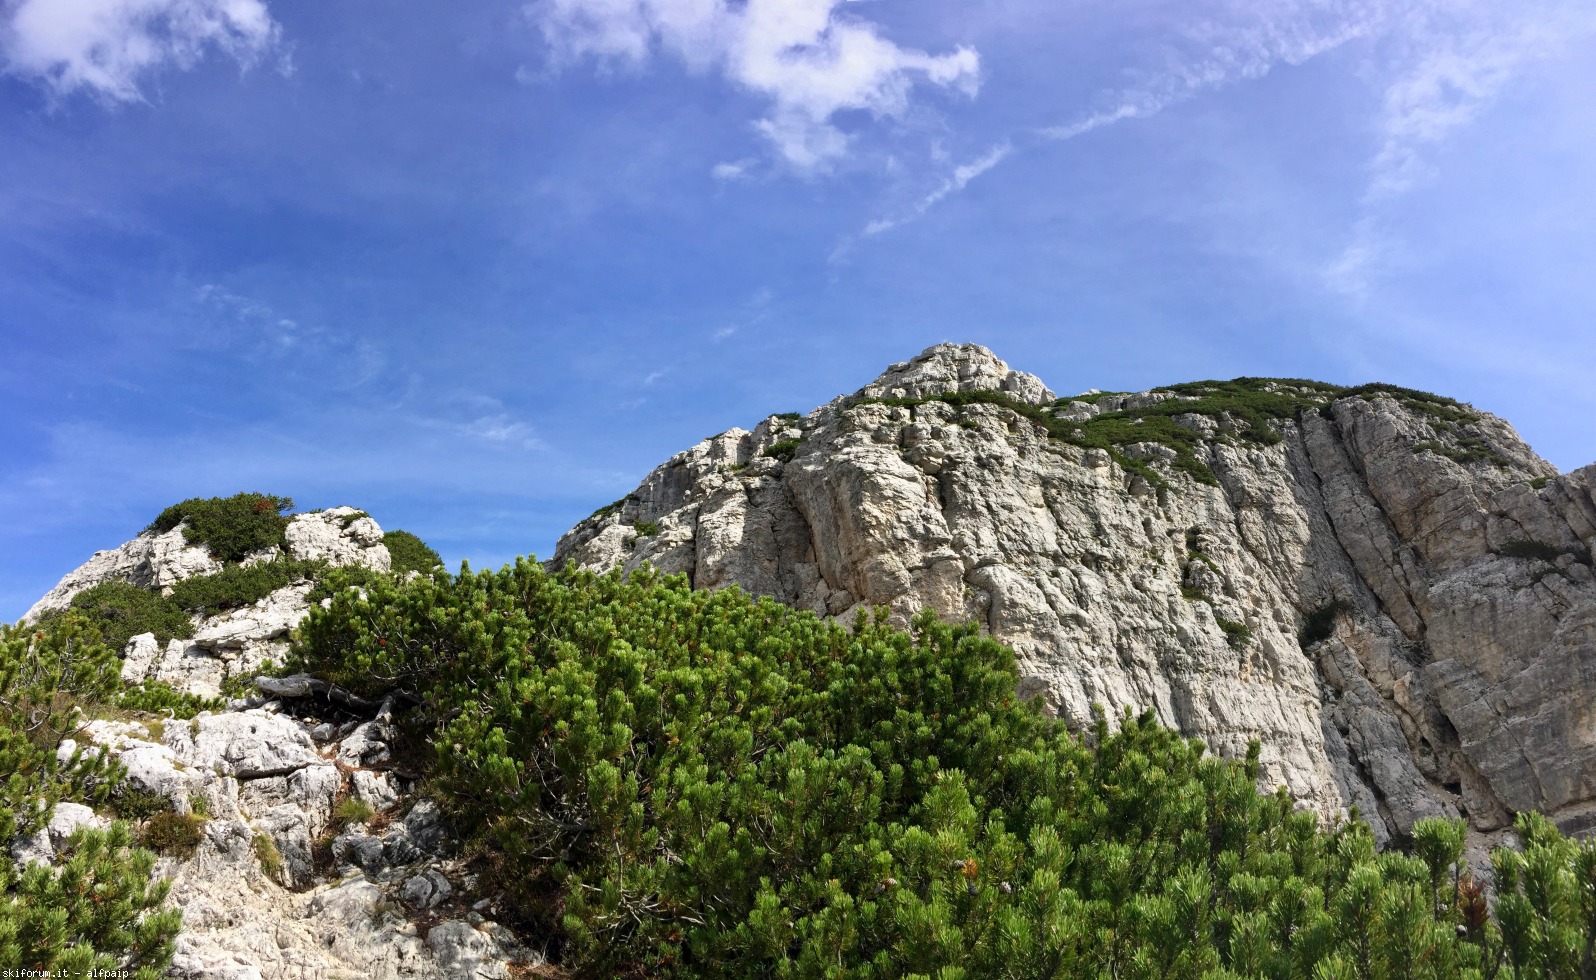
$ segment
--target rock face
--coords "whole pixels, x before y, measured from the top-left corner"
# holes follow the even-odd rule
[[[188,545],[181,526],[160,534],[144,533],[114,550],[97,552],[89,561],[68,574],[24,614],[23,621],[32,621],[45,612],[64,610],[78,593],[107,581],[122,581],[146,589],[165,590],[181,579],[218,572],[224,567],[201,545]],[[285,532],[288,557],[300,560],[325,560],[331,565],[360,565],[387,572],[392,561],[382,542],[383,532],[374,520],[349,506],[293,516]],[[248,560],[273,557],[269,552]]]
[[[311,684],[278,682],[275,695],[232,700],[227,711],[202,713],[190,721],[91,721],[59,750],[65,759],[77,748],[104,748],[126,771],[126,788],[203,819],[200,842],[191,858],[163,857],[156,871],[172,881],[169,900],[185,914],[170,975],[188,980],[329,980],[334,978],[488,980],[510,976],[512,965],[542,962],[506,929],[492,922],[494,883],[478,881],[428,801],[417,802],[411,777],[392,766],[388,744],[397,735],[392,718],[379,706],[334,707]],[[277,590],[251,606],[195,621],[195,637],[159,645],[150,633],[134,637],[124,652],[122,676],[129,683],[156,679],[188,693],[214,699],[227,680],[248,678],[267,658],[282,662],[290,632],[307,615],[310,581]],[[180,530],[144,536],[100,554],[64,578],[27,616],[66,607],[79,591],[115,579],[156,590],[221,568],[202,548],[188,547]],[[350,507],[294,517],[285,534],[289,557],[388,570],[391,562],[376,522]],[[61,803],[46,828],[13,844],[11,857],[18,865],[49,860],[76,825],[104,821],[79,804]]]
[[[1596,826],[1596,587],[1589,556],[1596,539],[1596,466],[1560,476],[1498,418],[1394,389],[1345,393],[1303,388],[1304,408],[1266,424],[1226,410],[1167,415],[1192,438],[1192,467],[1167,440],[1097,446],[1050,437],[1045,418],[1080,421],[1197,395],[1179,390],[1061,400],[981,347],[940,345],[802,418],[780,416],[706,440],[657,467],[621,505],[593,515],[561,539],[553,562],[629,571],[647,563],[709,589],[733,585],[848,622],[861,609],[884,605],[902,620],[927,607],[946,617],[975,619],[1017,651],[1025,687],[1071,724],[1087,724],[1094,703],[1110,711],[1154,709],[1161,719],[1229,756],[1260,740],[1265,778],[1329,817],[1355,804],[1382,838],[1404,834],[1423,816],[1461,815],[1486,834],[1507,825],[1515,811],[1542,810],[1573,833]]]
[[[172,880],[169,900],[185,914],[170,975],[193,980],[334,980],[338,978],[493,980],[509,976],[511,964],[538,961],[507,929],[485,919],[474,905],[491,912],[491,883],[481,883],[457,855],[432,803],[410,800],[407,782],[386,769],[352,769],[342,762],[341,739],[357,734],[369,745],[371,723],[319,724],[272,702],[160,726],[129,722],[91,721],[82,734],[126,766],[130,788],[163,797],[178,811],[205,815],[201,840],[192,858],[163,857],[156,871]],[[98,819],[83,806],[58,804],[49,828],[13,847],[13,861],[49,860],[51,840],[59,843],[75,824]],[[355,820],[335,804],[346,796],[365,800],[368,815]],[[309,734],[312,727],[333,739],[319,743]]]
[[[135,637],[125,652],[122,676],[128,684],[153,679],[204,697],[217,697],[229,677],[250,675],[268,661],[281,663],[288,650],[288,634],[307,613],[306,597],[312,585],[307,581],[279,589],[249,607],[198,620],[192,639],[174,639],[161,646],[150,633]],[[218,572],[223,567],[201,546],[188,546],[179,527],[162,534],[143,534],[116,549],[99,553],[67,575],[23,617],[28,622],[47,612],[67,609],[76,594],[107,581],[123,581],[146,589],[165,590],[181,579]],[[392,565],[379,524],[351,506],[293,516],[285,532],[287,558],[325,562],[331,566],[361,566],[387,572]],[[245,561],[269,560],[282,552],[268,550]]]

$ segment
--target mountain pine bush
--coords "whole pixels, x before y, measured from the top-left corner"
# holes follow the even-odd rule
[[[411,532],[395,529],[384,533],[383,543],[388,550],[392,561],[391,569],[394,575],[403,576],[413,571],[428,575],[443,564],[441,556],[421,539]]]
[[[144,531],[162,533],[183,524],[185,540],[190,544],[207,546],[212,557],[222,562],[237,562],[262,549],[285,545],[284,534],[290,519],[283,514],[295,506],[290,498],[245,492],[225,498],[192,498],[166,508]]]
[[[118,822],[106,830],[80,829],[72,836],[53,865],[15,866],[8,855],[17,836],[39,831],[57,802],[68,800],[104,805],[121,776],[102,754],[88,755],[80,750],[63,759],[57,752],[62,741],[79,727],[79,709],[106,702],[122,689],[116,652],[103,643],[99,628],[75,610],[44,625],[0,627],[0,974],[17,975],[19,970],[52,971],[30,975],[86,976],[91,969],[150,980],[160,976],[170,960],[180,919],[177,910],[156,911],[168,887],[152,878],[154,855],[134,846],[128,825]]]
[[[313,609],[296,646],[298,664],[371,698],[403,689],[421,700],[408,728],[435,748],[427,783],[470,843],[496,867],[489,876],[532,934],[551,936],[564,967],[579,977],[828,978],[1328,978],[1591,977],[1596,919],[1596,848],[1564,839],[1543,820],[1521,817],[1524,852],[1497,852],[1500,899],[1494,910],[1462,865],[1462,823],[1421,821],[1409,852],[1376,853],[1370,829],[1357,819],[1326,828],[1281,793],[1259,795],[1257,746],[1244,761],[1221,761],[1143,714],[1075,736],[1018,699],[1013,653],[976,630],[921,616],[907,633],[863,617],[852,630],[731,590],[695,593],[682,578],[598,576],[521,561],[500,571],[341,587],[334,571],[329,609]]]
[[[121,652],[132,637],[146,632],[153,633],[157,642],[163,644],[174,638],[188,638],[194,635],[194,625],[181,606],[159,592],[120,581],[106,581],[84,590],[72,598],[69,608],[81,614],[97,630],[99,639],[113,650]],[[57,613],[47,613],[42,619],[46,621],[57,618]]]

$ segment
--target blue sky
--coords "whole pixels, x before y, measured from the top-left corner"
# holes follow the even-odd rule
[[[293,496],[302,508],[354,504],[478,567],[551,550],[558,534],[697,439],[778,411],[808,410],[940,340],[979,341],[1063,393],[1255,374],[1392,382],[1448,394],[1509,418],[1541,453],[1565,470],[1596,460],[1596,323],[1596,10],[1587,2],[1311,2],[1295,0],[483,0],[407,5],[351,0],[0,0],[0,434],[8,448],[0,494],[0,618],[11,619],[94,550],[117,546],[175,500],[253,490]]]

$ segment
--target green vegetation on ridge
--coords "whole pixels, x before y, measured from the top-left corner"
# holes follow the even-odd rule
[[[1540,978],[1588,976],[1596,969],[1596,846],[1568,841],[1535,815],[1519,817],[1524,852],[1496,851],[1496,909],[1462,864],[1463,823],[1421,820],[1407,852],[1376,853],[1370,829],[1357,819],[1325,829],[1282,793],[1259,795],[1257,745],[1245,761],[1222,761],[1142,715],[1077,736],[1019,700],[1013,654],[975,629],[921,617],[909,633],[863,618],[850,630],[732,589],[695,593],[681,577],[550,572],[526,559],[505,570],[344,587],[332,572],[330,607],[312,609],[295,649],[296,664],[371,698],[404,689],[420,701],[403,723],[413,744],[435,747],[424,778],[476,855],[501,911],[541,938],[568,976],[602,978],[1210,978]]]
[[[192,498],[166,508],[145,530],[160,534],[182,525],[185,539],[190,544],[207,546],[213,558],[225,562],[237,562],[262,549],[286,545],[283,535],[289,522],[284,513],[293,509],[291,498],[245,492],[225,498]]]
[[[403,576],[413,571],[427,575],[444,564],[436,551],[411,532],[396,529],[384,533],[383,544],[388,550],[392,561],[391,570],[393,574]]]
[[[1175,396],[1140,407],[1106,411],[1082,420],[1065,420],[1056,413],[1073,402],[1093,404],[1129,393],[1097,392],[1057,400],[1052,407],[1031,405],[1003,392],[981,389],[917,398],[863,400],[854,404],[873,403],[913,407],[933,400],[953,405],[992,404],[1012,409],[1046,431],[1049,437],[1074,446],[1105,450],[1125,470],[1141,476],[1157,488],[1166,482],[1150,465],[1125,453],[1125,447],[1139,443],[1158,443],[1175,451],[1172,468],[1210,486],[1219,483],[1208,464],[1198,456],[1205,437],[1176,421],[1178,416],[1195,415],[1223,422],[1215,441],[1272,445],[1282,441],[1278,423],[1309,411],[1323,411],[1337,399],[1389,397],[1424,416],[1437,428],[1448,432],[1479,417],[1459,402],[1429,393],[1378,383],[1349,388],[1308,380],[1243,377],[1227,381],[1199,381],[1165,386],[1151,391]],[[1464,436],[1461,450],[1439,449],[1442,453],[1459,462],[1503,462],[1481,442]]]

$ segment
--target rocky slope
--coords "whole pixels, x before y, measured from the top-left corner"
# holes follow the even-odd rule
[[[79,739],[104,748],[127,769],[127,788],[204,819],[194,853],[163,857],[156,871],[172,879],[170,901],[185,913],[171,975],[194,980],[396,980],[400,978],[502,978],[514,964],[540,960],[493,920],[493,891],[455,851],[434,807],[413,797],[412,775],[392,757],[396,733],[389,705],[335,704],[321,687],[291,679],[261,682],[258,692],[186,721],[132,716],[88,721]],[[309,581],[297,581],[250,606],[197,621],[194,637],[157,644],[151,633],[135,636],[124,653],[123,678],[130,683],[155,679],[187,693],[214,699],[227,683],[249,680],[267,659],[282,663],[290,632],[308,613]],[[221,568],[204,547],[188,545],[180,527],[163,534],[145,534],[112,551],[101,552],[64,578],[25,618],[66,608],[75,594],[105,581],[123,581],[156,591]],[[294,517],[285,532],[288,558],[389,570],[381,527],[350,507]],[[47,860],[78,823],[104,821],[83,805],[59,804],[49,829],[12,847],[16,862]]]
[[[1463,815],[1481,835],[1499,830],[1515,811],[1543,810],[1571,833],[1596,823],[1596,588],[1589,557],[1596,540],[1596,466],[1560,476],[1501,420],[1434,396],[1375,386],[1352,391],[1304,382],[1258,382],[1063,399],[978,346],[940,345],[804,417],[780,416],[706,440],[657,467],[632,494],[577,526],[560,541],[554,563],[629,569],[648,563],[710,589],[733,585],[844,620],[873,605],[906,619],[921,609],[979,621],[1018,652],[1026,688],[1073,725],[1087,723],[1092,707],[1154,709],[1162,720],[1232,756],[1261,741],[1266,779],[1329,817],[1355,805],[1383,838],[1404,834],[1422,816]]]

